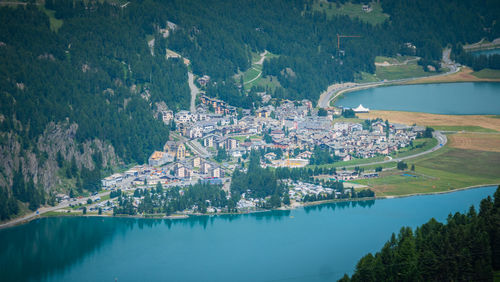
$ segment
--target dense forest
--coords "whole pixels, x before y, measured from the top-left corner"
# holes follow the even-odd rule
[[[476,281],[493,281],[493,270],[500,270],[500,186],[494,194],[494,201],[489,196],[481,201],[478,214],[472,205],[467,214],[458,213],[448,216],[446,225],[433,219],[414,230],[408,227],[402,228],[397,236],[393,234],[391,238],[384,246],[381,251],[374,255],[368,254],[358,262],[355,272],[350,279],[346,274],[341,281]]]

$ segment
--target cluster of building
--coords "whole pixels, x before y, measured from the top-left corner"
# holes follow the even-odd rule
[[[238,119],[235,110],[222,101],[204,96],[202,96],[202,104],[195,113],[180,111],[173,116],[177,126],[177,131],[188,139],[198,141],[205,147],[213,151],[224,148],[232,157],[237,158],[253,149],[270,148],[279,148],[289,152],[298,149],[302,152],[294,158],[306,160],[312,156],[312,150],[317,146],[329,150],[344,161],[354,158],[368,158],[380,155],[388,155],[399,149],[408,146],[425,127],[385,123],[381,121],[375,121],[370,124],[365,124],[349,122],[332,122],[334,116],[341,114],[341,109],[328,109],[326,116],[318,116],[308,100],[298,102],[286,101],[277,107],[270,105],[259,108],[252,115],[248,110]],[[163,152],[154,152],[150,159],[150,165],[155,166],[176,160],[181,161],[184,157],[186,148],[179,142],[168,141]],[[205,107],[208,102],[217,113],[209,113]],[[354,109],[358,112],[365,112],[370,110],[360,106]],[[283,166],[288,162],[280,162]]]
[[[326,188],[322,186],[308,183],[299,182],[294,183],[290,183],[291,185],[289,191],[289,195],[290,199],[294,200],[297,202],[302,202],[305,196],[322,196],[326,197],[335,194],[334,198],[340,196],[343,192],[338,192],[330,188]]]

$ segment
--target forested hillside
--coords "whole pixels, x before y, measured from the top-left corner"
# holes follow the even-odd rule
[[[384,246],[380,252],[364,256],[357,264],[355,272],[350,279],[346,274],[340,281],[493,281],[493,270],[500,270],[500,186],[494,194],[494,200],[489,197],[481,201],[479,213],[472,206],[467,214],[457,213],[448,217],[446,224],[439,223],[434,218],[414,231],[408,227],[402,228],[398,235],[393,234],[391,238]]]
[[[152,23],[145,27],[132,10],[125,10],[112,5],[95,3],[85,5],[78,1],[69,7],[64,5],[71,1],[47,1],[46,7],[55,10],[55,15],[64,23],[57,32],[52,31],[48,17],[39,5],[31,5],[0,8],[0,114],[1,139],[0,187],[12,192],[0,193],[13,196],[24,202],[36,202],[33,209],[48,198],[48,189],[62,183],[56,179],[69,179],[66,185],[76,185],[79,190],[94,190],[99,187],[101,175],[100,169],[120,163],[144,162],[152,151],[161,147],[168,138],[168,127],[154,117],[157,103],[164,102],[173,110],[188,108],[190,96],[187,81],[187,68],[179,59],[165,59],[166,50]],[[146,42],[146,34],[154,34],[158,37],[153,56]],[[77,168],[75,172],[60,175],[59,171],[69,166],[74,159]],[[58,152],[63,160],[55,160]]]

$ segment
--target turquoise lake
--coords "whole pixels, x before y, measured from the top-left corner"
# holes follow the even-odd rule
[[[479,82],[477,83],[454,83],[432,84],[408,85],[401,85],[386,87],[378,87],[352,92],[348,92],[335,103],[338,106],[351,107],[356,107],[360,104],[372,110],[387,110],[400,111],[421,112],[439,114],[462,114],[466,115],[475,114],[500,114],[500,83]]]
[[[500,49],[492,49],[488,50],[476,51],[472,52],[473,54],[478,56],[481,55],[487,55],[487,56],[496,54],[500,54]]]
[[[223,216],[203,216],[177,220],[162,220],[121,218],[69,217],[40,219],[21,226],[0,230],[0,277],[2,281],[223,281],[331,281],[353,271],[356,263],[363,255],[379,250],[393,232],[398,232],[402,226],[417,227],[433,217],[444,223],[449,213],[466,212],[472,204],[477,208],[481,200],[494,193],[496,186],[444,194],[355,202],[333,203],[287,211],[276,211],[245,215]]]

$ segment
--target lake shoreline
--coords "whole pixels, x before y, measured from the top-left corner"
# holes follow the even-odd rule
[[[187,219],[196,216],[210,216],[210,217],[222,215],[231,215],[231,216],[252,214],[269,212],[274,211],[289,211],[307,207],[316,206],[333,203],[348,202],[355,202],[406,198],[420,196],[424,196],[446,194],[468,190],[477,189],[495,186],[499,186],[500,183],[495,183],[493,184],[481,184],[445,191],[439,191],[427,193],[415,193],[402,195],[386,196],[380,196],[364,198],[348,199],[334,199],[302,203],[291,206],[280,207],[275,209],[250,211],[233,213],[217,213],[203,214],[199,213],[187,214],[182,214],[171,216],[160,216],[162,215],[155,216],[131,215],[87,214],[74,214],[61,212],[61,215],[46,215],[42,214],[38,216],[16,224],[2,227],[0,229],[6,229],[26,224],[34,220],[52,217],[91,217],[114,218],[125,218],[148,219],[165,219],[174,220]]]
[[[488,78],[481,78],[473,76],[470,69],[461,67],[456,73],[445,73],[432,75],[428,76],[403,79],[400,81],[382,81],[350,86],[347,88],[340,89],[335,93],[328,103],[330,106],[334,106],[335,102],[342,96],[347,93],[378,87],[387,87],[394,86],[415,85],[436,84],[455,83],[485,82],[500,83],[500,79]]]

